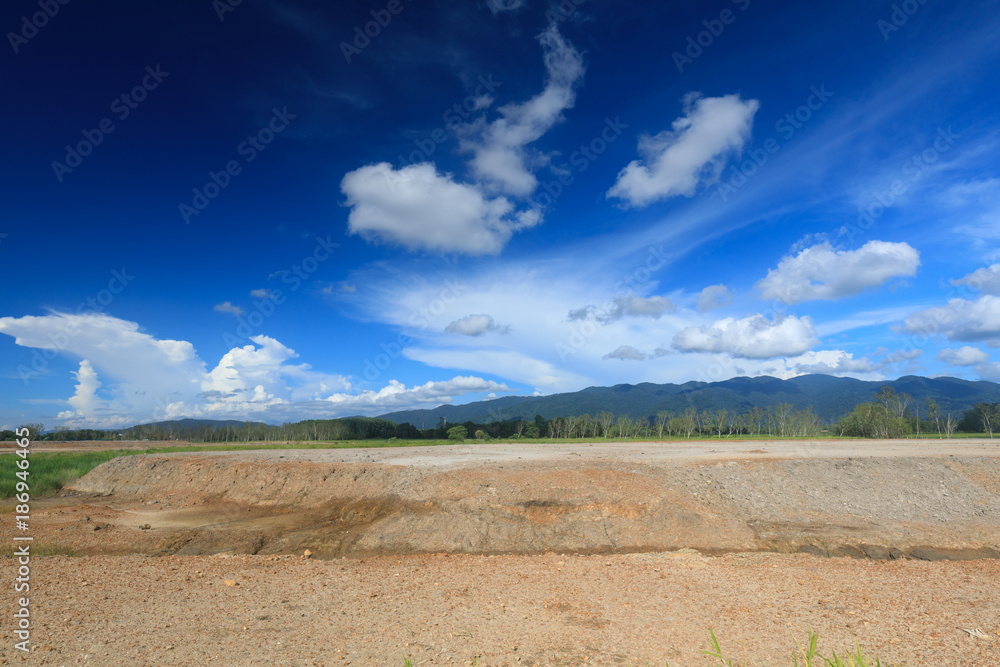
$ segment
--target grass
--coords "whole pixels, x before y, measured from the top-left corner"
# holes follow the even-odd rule
[[[28,456],[29,465],[27,482],[31,498],[36,498],[57,493],[62,487],[74,481],[102,463],[122,455],[136,453],[122,450],[109,450],[107,451],[58,453],[33,453]],[[22,480],[14,475],[21,469],[16,464],[22,458],[14,455],[0,456],[0,497],[7,498],[14,496],[17,491],[16,486]]]
[[[860,647],[856,647],[855,652],[842,657],[833,652],[829,658],[821,656],[818,652],[818,635],[810,630],[806,647],[799,647],[798,651],[791,656],[791,667],[883,667],[883,664],[878,657],[868,658],[864,656]],[[726,657],[722,650],[720,643],[711,628],[708,643],[711,650],[701,652],[707,656],[716,660],[718,665],[725,667],[748,667],[747,662],[741,665]],[[403,654],[404,667],[413,667],[412,659]],[[478,664],[478,657],[473,659],[473,665]],[[670,667],[669,662],[665,662],[666,667]],[[884,667],[890,667],[887,663]]]
[[[792,654],[792,667],[883,667],[879,657],[871,658],[865,658],[859,644],[854,651],[842,657],[833,652],[829,658],[820,655],[817,650],[818,640],[818,635],[810,630],[806,647],[799,647],[798,652]],[[719,640],[710,628],[710,638],[708,642],[711,650],[701,652],[705,655],[715,659],[719,665],[726,667],[737,667],[737,663],[725,656],[723,652]],[[746,667],[746,663],[742,666]]]

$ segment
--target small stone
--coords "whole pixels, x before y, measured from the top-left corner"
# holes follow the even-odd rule
[[[229,579],[224,581],[225,586],[233,587],[237,586],[237,582],[234,580]]]
[[[311,551],[312,550],[306,549],[303,554],[303,555],[305,558],[309,558],[313,555]]]

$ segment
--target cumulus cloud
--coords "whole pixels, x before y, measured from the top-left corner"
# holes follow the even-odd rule
[[[984,295],[973,301],[959,298],[949,300],[946,306],[929,308],[914,313],[906,317],[902,324],[896,327],[896,331],[920,335],[942,335],[950,340],[960,342],[984,342],[992,347],[1000,347],[1000,296]]]
[[[678,332],[673,339],[674,348],[683,352],[725,353],[735,357],[749,359],[766,359],[778,357],[801,355],[818,344],[812,322],[808,317],[799,318],[791,316],[771,321],[758,313],[741,319],[727,318],[715,322],[709,326],[689,327]]]
[[[732,295],[726,286],[722,284],[706,286],[699,295],[697,303],[697,310],[700,312],[705,312],[728,305],[732,300]]]
[[[395,409],[478,391],[510,391],[505,385],[472,377],[462,377],[401,391],[399,383],[392,381],[382,390],[350,394],[351,382],[344,376],[320,372],[305,363],[296,362],[297,352],[264,334],[251,337],[252,344],[230,349],[210,371],[188,341],[160,340],[140,330],[139,324],[100,314],[77,315],[54,313],[42,317],[0,318],[0,332],[14,336],[16,344],[81,358],[74,393],[66,402],[72,409],[59,413],[58,418],[73,428],[121,426],[155,419],[192,418],[295,420],[307,418],[327,418],[356,414],[355,408],[387,406]]]
[[[582,56],[562,37],[554,23],[540,35],[546,72],[546,85],[542,92],[524,103],[505,105],[498,110],[500,117],[488,123],[485,116],[457,128],[461,150],[472,154],[469,165],[474,181],[461,183],[448,173],[439,173],[435,164],[427,162],[396,169],[386,162],[365,166],[345,174],[339,186],[351,211],[348,217],[348,231],[368,240],[400,245],[412,251],[425,250],[479,255],[499,253],[514,233],[541,223],[541,213],[537,207],[518,206],[504,195],[525,199],[538,185],[532,170],[549,161],[542,153],[529,154],[527,146],[545,134],[575,102],[574,88],[584,73]],[[493,11],[518,8],[520,0],[494,0]],[[488,95],[477,99],[477,108],[489,107],[493,100]]]
[[[278,298],[278,294],[267,288],[253,289],[249,294],[251,298],[266,300],[275,300]]]
[[[866,358],[855,359],[853,354],[840,350],[825,350],[821,351],[809,352],[789,361],[795,374],[824,374],[838,376],[846,376],[867,375],[878,372],[879,368]]]
[[[832,300],[857,294],[866,289],[880,286],[891,278],[915,275],[920,263],[919,252],[904,242],[896,243],[872,240],[859,249],[850,251],[836,250],[826,242],[805,249],[793,256],[787,256],[756,285],[764,299],[776,299],[788,304],[794,304],[812,300]]]
[[[73,373],[77,383],[74,395],[67,400],[73,410],[60,412],[56,419],[71,419],[79,417],[92,418],[103,408],[103,402],[96,394],[97,390],[101,385],[96,372],[90,362],[85,359],[80,362],[79,370]]]
[[[969,346],[965,346],[955,349],[943,349],[937,354],[937,359],[954,366],[973,366],[979,364],[983,364],[989,361],[990,355],[981,349]]]
[[[987,267],[981,268],[962,278],[950,281],[952,285],[965,285],[989,295],[1000,296],[1000,263]]]
[[[216,305],[212,308],[217,312],[230,314],[236,317],[242,316],[245,312],[241,307],[234,305],[228,301]]]
[[[619,173],[615,185],[607,192],[607,197],[620,199],[633,206],[644,206],[659,200],[681,195],[692,196],[700,184],[716,178],[731,155],[740,154],[751,133],[753,118],[759,107],[758,100],[741,100],[737,94],[707,99],[693,92],[684,98],[684,115],[673,122],[672,129],[653,136],[644,135],[639,139],[638,150],[643,160],[633,160]]]
[[[411,165],[398,170],[385,162],[360,168],[345,175],[341,183],[341,188],[346,197],[346,204],[352,208],[348,218],[349,233],[359,235],[367,240],[398,244],[412,250],[422,249],[478,255],[499,253],[513,233],[537,225],[541,218],[536,210],[519,210],[505,197],[488,197],[479,186],[456,182],[450,174],[439,174],[431,162]]]
[[[475,315],[470,315],[450,323],[445,329],[446,332],[475,337],[480,336],[487,332],[498,332],[504,334],[509,333],[509,326],[502,326],[497,324],[491,316],[484,314],[479,314]]]
[[[568,317],[569,321],[577,321],[589,319],[604,323],[620,320],[626,317],[649,317],[657,319],[663,314],[674,312],[675,306],[670,300],[659,296],[645,298],[630,296],[612,298],[602,309],[592,305],[589,305],[569,312]]]
[[[355,394],[334,394],[323,400],[328,403],[335,405],[340,413],[367,412],[433,406],[451,402],[454,396],[472,393],[504,391],[511,391],[507,385],[472,376],[456,376],[450,380],[429,382],[408,389],[403,383],[391,379],[388,385],[377,391],[371,390]]]

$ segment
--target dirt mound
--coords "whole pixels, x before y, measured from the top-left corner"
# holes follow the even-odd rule
[[[416,553],[611,553],[692,548],[707,553],[738,551],[795,551],[874,558],[903,556],[945,558],[996,556],[1000,545],[1000,461],[992,456],[774,459],[767,458],[706,462],[687,459],[632,460],[578,455],[558,460],[500,461],[462,465],[453,451],[437,448],[449,465],[398,465],[403,459],[359,460],[333,453],[291,455],[286,451],[129,456],[107,462],[77,482],[73,493],[106,497],[108,531],[100,542],[105,552],[182,553],[299,553],[308,548],[318,557]],[[127,545],[110,538],[116,530],[128,538]],[[150,528],[137,533],[136,524]]]

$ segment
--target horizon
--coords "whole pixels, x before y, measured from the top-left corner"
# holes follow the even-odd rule
[[[153,424],[178,423],[187,421],[221,423],[231,422],[242,423],[258,423],[270,426],[280,426],[313,419],[387,418],[392,415],[414,411],[433,412],[442,408],[457,407],[512,398],[520,398],[528,400],[535,398],[546,398],[543,396],[499,396],[461,404],[445,403],[430,407],[415,408],[411,410],[398,410],[374,415],[352,414],[326,418],[311,417],[293,422],[276,422],[265,419],[247,420],[218,419],[195,417],[179,417],[149,422],[138,422],[114,428],[97,430],[125,430]],[[681,387],[691,384],[699,384],[709,387],[735,380],[777,380],[786,381],[772,376],[738,376],[723,381],[707,382],[690,381],[682,383],[641,383],[635,384],[625,383],[609,386],[589,386],[572,393],[594,389],[615,389],[619,387],[637,387],[643,384],[651,384],[655,386],[674,386]],[[931,377],[915,375],[906,375],[893,380],[879,381],[858,381],[879,385],[885,382],[886,387],[910,377],[917,380],[956,380],[963,382],[992,384],[1000,387],[1000,383],[987,380],[965,380],[948,376],[939,376]],[[855,378],[843,378],[836,376],[820,374],[799,375],[788,380],[795,380],[807,377],[824,377],[834,379],[842,379],[855,380]],[[503,418],[491,410],[491,416],[483,423],[504,422],[511,421],[515,418]],[[58,433],[57,428],[42,429],[41,433]],[[562,418],[581,416],[573,414],[564,414]],[[915,414],[919,419],[920,409],[916,408]],[[523,416],[518,419],[527,419]],[[873,396],[877,390],[873,390]]]
[[[29,1],[7,5],[2,15],[11,128],[3,174],[9,187],[0,251],[7,262],[0,319],[0,429],[27,423],[101,429],[180,418],[267,422],[377,415],[512,396],[542,396],[620,384],[714,382],[740,377],[792,378],[812,374],[885,382],[909,375],[1000,382],[1000,129],[997,125],[1000,15],[992,2],[958,6],[893,2],[766,6],[747,0],[724,0],[713,6],[642,2],[621,6],[595,0],[534,3],[521,0],[343,3],[331,8],[306,0],[114,8]]]

